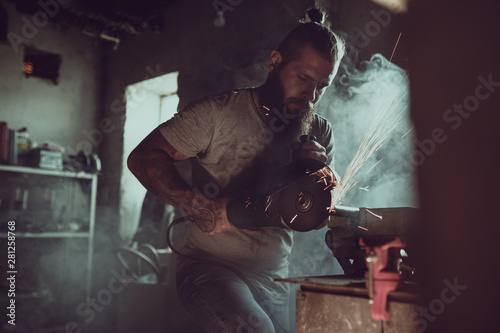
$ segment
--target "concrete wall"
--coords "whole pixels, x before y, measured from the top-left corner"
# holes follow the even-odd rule
[[[97,148],[89,138],[89,133],[97,126],[96,121],[99,117],[99,105],[102,94],[102,81],[100,63],[101,56],[99,42],[71,28],[64,29],[40,20],[34,20],[32,15],[18,13],[10,2],[2,2],[9,14],[9,27],[10,41],[5,45],[0,45],[0,119],[8,122],[10,128],[16,129],[27,127],[32,139],[40,143],[49,141],[63,146],[69,153],[75,153],[80,149],[97,152]],[[59,78],[57,86],[46,80],[35,77],[26,78],[23,72],[24,45],[44,51],[61,55],[62,59],[59,71]]]

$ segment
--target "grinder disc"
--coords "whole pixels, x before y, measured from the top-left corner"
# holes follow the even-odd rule
[[[318,227],[324,220],[328,218],[329,209],[331,205],[331,188],[328,188],[322,178],[313,173],[325,167],[329,169],[326,165],[318,161],[312,162],[302,160],[301,165],[295,165],[294,173],[296,177],[290,177],[294,179],[281,189],[278,201],[277,208],[284,224],[293,230],[303,232],[312,230]],[[297,178],[297,168],[302,170],[298,173],[302,175]]]

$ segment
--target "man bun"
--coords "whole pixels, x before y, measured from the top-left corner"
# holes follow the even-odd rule
[[[307,13],[312,22],[320,24],[323,24],[325,20],[325,13],[320,10],[321,9],[315,8],[311,8]]]
[[[336,71],[345,52],[345,46],[344,41],[325,24],[326,20],[326,13],[320,9],[314,7],[308,9],[306,13],[312,22],[306,22],[306,20],[302,20],[299,25],[288,34],[278,47],[277,50],[283,57],[282,66],[287,65],[290,61],[300,59],[304,46],[309,45],[323,57],[334,65]]]

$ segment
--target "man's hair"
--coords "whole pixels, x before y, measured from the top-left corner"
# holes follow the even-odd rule
[[[345,52],[345,44],[343,40],[328,27],[324,25],[325,15],[321,10],[315,8],[308,10],[308,15],[312,22],[302,23],[288,34],[279,46],[277,50],[283,56],[283,66],[289,62],[300,58],[301,52],[304,46],[309,45],[327,60],[333,64],[335,69],[337,69]]]

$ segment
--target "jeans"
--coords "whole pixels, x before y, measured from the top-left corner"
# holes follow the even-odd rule
[[[257,288],[233,269],[222,265],[196,261],[190,261],[189,265],[182,265],[176,274],[177,288],[180,300],[197,324],[204,328],[206,332],[220,333],[224,332],[239,333],[288,333],[288,298],[273,298],[261,289]]]

